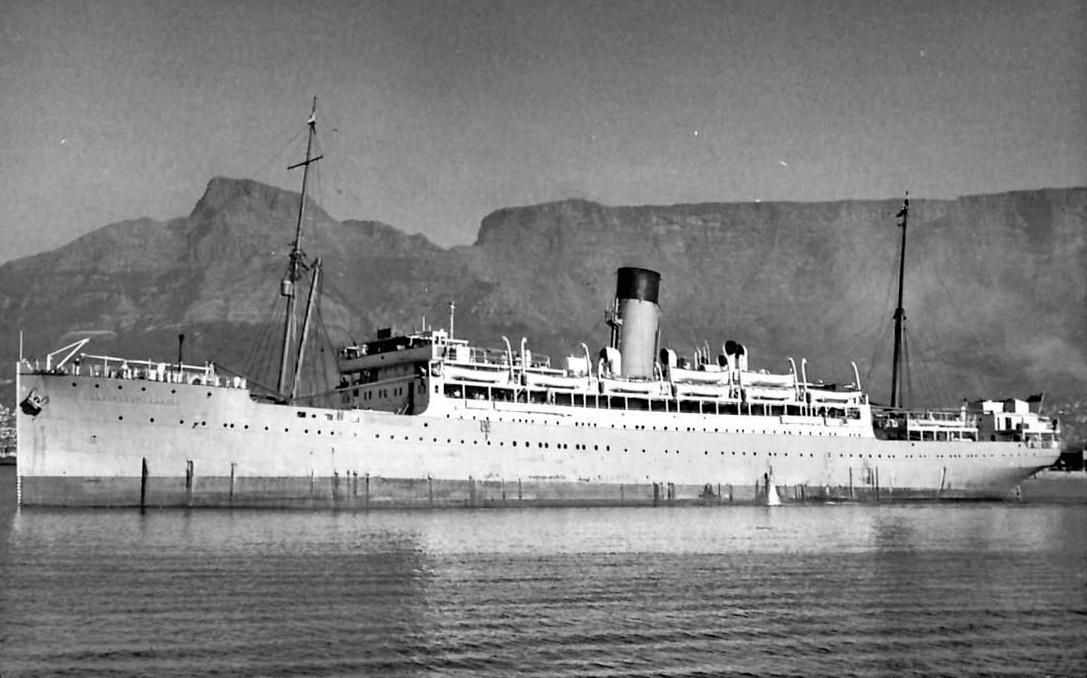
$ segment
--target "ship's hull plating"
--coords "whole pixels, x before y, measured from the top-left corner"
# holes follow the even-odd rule
[[[408,416],[382,412],[298,407],[254,402],[246,390],[57,374],[20,375],[19,400],[33,392],[45,402],[39,414],[18,413],[18,489],[22,505],[87,506],[339,507],[343,508],[704,503],[721,504],[767,501],[767,480],[782,501],[1007,498],[1021,480],[1056,460],[1057,451],[1012,443],[968,442],[888,442],[858,434],[855,429],[829,427],[820,419],[784,422],[776,417],[590,411],[508,403],[435,401],[425,414]]]

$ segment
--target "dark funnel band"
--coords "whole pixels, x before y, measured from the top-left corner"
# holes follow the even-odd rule
[[[659,298],[660,274],[652,270],[630,267],[624,267],[618,269],[616,298],[621,299],[634,299],[648,301],[659,305]]]

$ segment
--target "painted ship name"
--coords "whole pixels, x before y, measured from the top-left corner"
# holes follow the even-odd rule
[[[178,407],[178,399],[172,398],[143,397],[120,394],[96,393],[89,393],[85,397],[87,401],[105,403],[148,405],[160,407]]]

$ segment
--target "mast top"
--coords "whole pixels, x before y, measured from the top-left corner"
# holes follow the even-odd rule
[[[909,210],[909,192],[908,189],[905,193],[905,197],[901,208],[895,217],[902,220],[897,225],[904,228],[906,226]]]
[[[306,123],[309,130],[309,136],[307,145],[306,158],[302,161],[288,166],[286,170],[291,170],[299,167],[303,167],[320,160],[323,156],[310,157],[312,140],[316,133],[316,128],[317,116],[316,112],[317,104],[317,97],[314,95],[311,113]],[[303,191],[305,187],[305,183],[303,181]]]

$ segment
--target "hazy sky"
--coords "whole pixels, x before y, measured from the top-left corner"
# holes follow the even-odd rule
[[[165,219],[188,214],[212,176],[249,177],[297,190],[298,180],[284,165],[300,158],[311,97],[318,95],[323,159],[317,196],[335,218],[378,219],[446,245],[472,243],[482,216],[497,208],[578,196],[612,204],[896,197],[908,188],[914,196],[939,197],[1027,188],[1087,185],[1087,2],[909,1],[497,1],[91,1],[0,0],[0,180],[4,189],[0,228],[0,261],[55,247],[109,222],[140,216]]]

